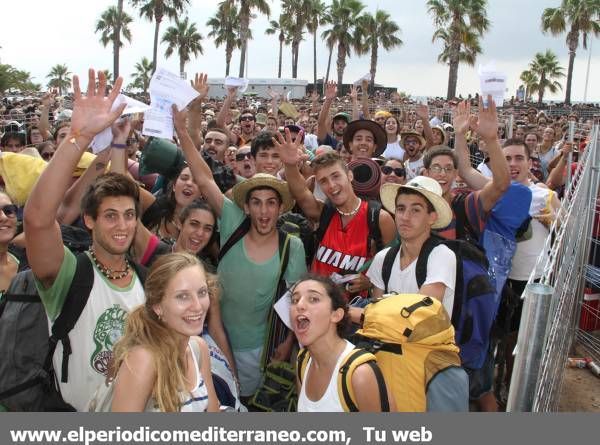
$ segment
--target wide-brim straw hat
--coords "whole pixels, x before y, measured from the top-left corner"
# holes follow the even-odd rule
[[[426,140],[425,139],[422,135],[415,131],[411,130],[412,131],[408,131],[402,132],[400,136],[402,145],[404,145],[404,139],[409,136],[411,136],[415,137],[419,140],[421,144],[421,148],[424,148],[426,144]]]
[[[233,201],[242,209],[244,209],[247,194],[257,187],[266,187],[271,188],[278,192],[282,200],[281,214],[289,211],[295,206],[295,201],[292,197],[287,182],[279,179],[272,175],[264,173],[258,173],[250,178],[235,185],[232,190]]]
[[[396,197],[399,189],[404,188],[413,190],[424,196],[433,206],[437,215],[437,218],[431,229],[441,229],[446,227],[451,223],[453,215],[451,208],[447,201],[443,197],[443,192],[441,187],[437,181],[431,178],[423,176],[417,176],[404,185],[392,183],[387,183],[382,186],[380,195],[383,206],[391,213],[395,215],[396,201]]]
[[[348,151],[351,151],[350,142],[351,144],[354,134],[358,131],[364,129],[369,131],[373,134],[375,145],[373,156],[376,157],[380,156],[385,150],[387,146],[387,135],[381,126],[377,123],[375,121],[363,119],[355,120],[349,123],[344,131],[343,140],[344,145]]]

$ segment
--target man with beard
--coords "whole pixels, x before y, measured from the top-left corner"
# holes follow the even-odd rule
[[[422,135],[414,131],[408,131],[401,134],[401,145],[405,150],[407,158],[405,162],[406,176],[408,180],[420,175],[423,168],[423,155],[422,151],[425,146],[426,142]]]
[[[122,78],[118,78],[109,96],[105,98],[106,76],[101,71],[98,76],[98,87],[96,91],[94,71],[90,69],[87,95],[82,97],[77,76],[73,77],[74,103],[70,132],[57,149],[48,167],[42,173],[25,206],[24,219],[28,260],[36,279],[36,285],[51,323],[55,322],[67,305],[67,296],[77,273],[84,269],[86,262],[93,271],[90,295],[69,336],[72,350],[60,380],[68,375],[68,382],[59,382],[62,398],[79,410],[84,410],[95,389],[105,380],[114,344],[122,334],[125,319],[130,310],[144,302],[144,292],[140,280],[126,256],[134,236],[139,214],[139,189],[133,181],[120,174],[107,174],[100,177],[88,188],[81,202],[83,219],[92,236],[92,245],[89,252],[76,257],[63,243],[56,218],[58,209],[70,184],[72,174],[82,155],[94,136],[112,124],[123,111],[124,104],[111,112],[111,107],[121,88]],[[63,345],[58,344],[54,356],[54,367],[58,372],[63,364]],[[123,140],[113,140],[113,150],[125,150],[127,134]]]
[[[200,191],[219,218],[220,239],[222,254],[218,268],[219,280],[222,288],[221,303],[222,319],[229,336],[240,382],[240,395],[246,398],[252,396],[262,380],[261,360],[268,329],[268,317],[278,286],[281,265],[280,250],[281,237],[276,226],[279,215],[290,210],[294,205],[287,183],[271,175],[260,173],[235,185],[232,190],[232,200],[226,197],[214,181],[210,168],[196,150],[185,126],[185,112],[178,112],[174,106],[174,123],[185,156]],[[306,272],[304,248],[299,238],[291,236],[288,243],[289,259],[282,277],[289,285]],[[277,347],[274,358],[286,360],[289,356],[293,343],[292,335]]]
[[[212,158],[221,162],[224,162],[225,151],[228,146],[228,137],[225,131],[219,128],[213,128],[207,132],[204,138],[204,142],[202,147],[202,151],[207,154]]]
[[[350,116],[346,113],[341,112],[334,115],[331,124],[331,130],[333,131],[333,135],[329,133],[327,126],[329,118],[329,113],[331,106],[337,95],[337,84],[333,80],[327,83],[325,98],[318,118],[317,129],[317,139],[319,145],[328,145],[332,147],[337,147],[338,143],[343,141],[344,132],[350,121]]]
[[[216,119],[216,126],[225,130],[230,140],[231,144],[235,145],[239,147],[250,143],[257,133],[256,122],[256,118],[254,112],[249,109],[242,110],[239,116],[238,121],[241,133],[238,135],[227,129],[226,121],[227,121],[231,106],[234,102],[237,92],[238,87],[228,87],[228,94],[223,103]]]

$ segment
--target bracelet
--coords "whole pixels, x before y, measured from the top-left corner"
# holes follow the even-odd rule
[[[121,149],[125,149],[127,148],[127,144],[122,144],[112,143],[111,146],[115,148]]]

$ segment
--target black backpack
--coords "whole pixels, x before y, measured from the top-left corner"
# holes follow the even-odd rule
[[[71,351],[69,333],[75,325],[87,303],[94,281],[93,265],[87,254],[81,253],[76,256],[77,262],[75,274],[64,303],[62,311],[53,323],[50,336],[47,315],[36,288],[34,275],[31,270],[22,271],[14,277],[7,292],[0,301],[0,357],[0,404],[10,411],[76,411],[73,407],[62,399],[57,380],[60,376],[61,382],[68,382],[68,362]],[[59,376],[53,366],[53,357],[58,341],[63,343],[62,367]],[[134,270],[143,285],[146,275],[146,269],[132,262]]]

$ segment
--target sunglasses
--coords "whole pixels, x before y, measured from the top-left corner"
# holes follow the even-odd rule
[[[0,208],[7,218],[8,217],[16,217],[18,209],[17,205],[12,204],[8,204],[1,207]]]
[[[403,168],[394,168],[390,166],[382,166],[381,169],[382,173],[386,175],[390,175],[393,172],[396,176],[401,177],[405,177],[406,175],[406,170]]]
[[[41,154],[41,156],[44,160],[48,161],[53,158],[54,152],[45,152]]]
[[[240,121],[253,121],[255,120],[254,116],[241,116],[240,119]]]
[[[250,160],[251,158],[251,153],[249,152],[245,152],[247,153],[237,153],[235,158],[237,162],[238,161]]]

